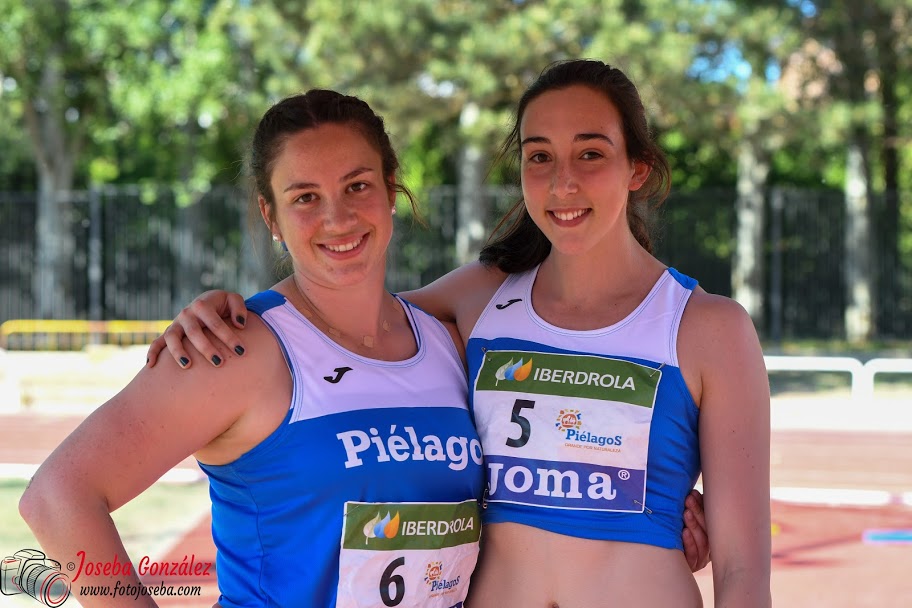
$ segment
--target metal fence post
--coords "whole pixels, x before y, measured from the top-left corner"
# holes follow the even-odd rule
[[[101,192],[99,187],[91,186],[89,193],[89,234],[88,243],[87,262],[89,315],[89,320],[103,320],[103,304],[102,300],[103,288],[102,251],[103,247],[102,236],[102,211]]]
[[[777,187],[771,191],[770,246],[771,251],[770,270],[769,317],[770,329],[770,338],[775,344],[780,344],[782,339],[783,289],[782,246],[783,220],[782,215],[784,204],[784,195],[781,188]]]

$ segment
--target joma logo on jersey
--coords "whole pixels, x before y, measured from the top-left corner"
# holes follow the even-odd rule
[[[517,462],[511,466],[506,466],[504,462],[488,462],[488,484],[490,496],[495,498],[501,485],[508,493],[519,496],[555,497],[565,499],[586,499],[598,501],[604,500],[609,501],[616,499],[617,493],[613,488],[611,476],[604,472],[591,472],[586,478],[581,480],[579,471],[568,469],[562,470],[556,466],[548,469],[537,467],[533,470]]]
[[[592,372],[542,368],[536,368],[532,379],[537,381],[567,384],[599,386],[605,388],[637,390],[632,376],[623,376],[612,374],[601,374],[597,372]]]

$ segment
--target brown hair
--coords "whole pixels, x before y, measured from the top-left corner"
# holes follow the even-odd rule
[[[497,161],[520,157],[520,126],[528,104],[545,92],[563,89],[576,85],[583,85],[603,94],[619,110],[626,146],[626,154],[631,161],[643,162],[651,167],[650,175],[640,189],[629,193],[626,213],[629,227],[636,239],[647,251],[652,252],[650,229],[653,209],[661,205],[670,190],[670,167],[662,150],[653,140],[647,123],[645,109],[636,87],[621,70],[596,60],[578,59],[556,62],[548,66],[524,93],[518,104],[513,128],[501,146]],[[551,243],[534,222],[525,207],[524,200],[520,199],[500,221],[478,257],[486,266],[495,266],[507,273],[523,272],[541,263],[551,251]]]
[[[386,131],[383,119],[373,111],[367,103],[357,97],[345,95],[331,90],[313,89],[305,93],[285,98],[271,107],[261,119],[254,134],[249,164],[256,192],[270,204],[275,202],[270,182],[275,163],[289,137],[303,130],[315,128],[323,124],[350,124],[357,128],[381,156],[383,176],[390,188],[406,196],[414,208],[416,200],[406,186],[398,182],[399,162]]]

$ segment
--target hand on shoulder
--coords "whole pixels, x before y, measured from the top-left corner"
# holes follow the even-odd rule
[[[189,337],[190,343],[204,356],[195,358],[209,360],[217,368],[224,359],[217,353],[219,344],[226,345],[239,356],[244,354],[245,349],[237,332],[244,328],[248,314],[244,299],[240,294],[227,292],[222,290],[211,290],[200,295],[181,311],[164,333],[153,341],[147,353],[147,366],[154,367],[162,350],[167,349],[180,367],[186,369],[192,366],[194,359],[186,349],[183,339]],[[231,319],[231,328],[224,320]]]

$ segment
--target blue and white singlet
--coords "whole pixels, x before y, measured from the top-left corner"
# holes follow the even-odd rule
[[[221,607],[228,608],[243,606],[428,606],[449,608],[462,605],[477,558],[480,529],[479,499],[483,485],[482,451],[468,412],[465,371],[447,330],[436,320],[402,300],[419,348],[408,360],[391,362],[368,359],[346,350],[321,333],[279,293],[267,290],[246,301],[249,309],[263,318],[281,345],[293,379],[292,401],[285,420],[270,436],[235,461],[219,466],[200,464],[209,477]]]
[[[532,309],[531,293],[537,269],[509,276],[488,304],[472,332],[466,351],[473,391],[470,405],[484,448],[487,483],[484,523],[515,522],[574,537],[641,543],[682,550],[684,500],[700,474],[697,410],[677,363],[676,340],[683,310],[697,282],[671,269],[666,270],[643,301],[627,318],[609,327],[585,332],[551,326]]]

